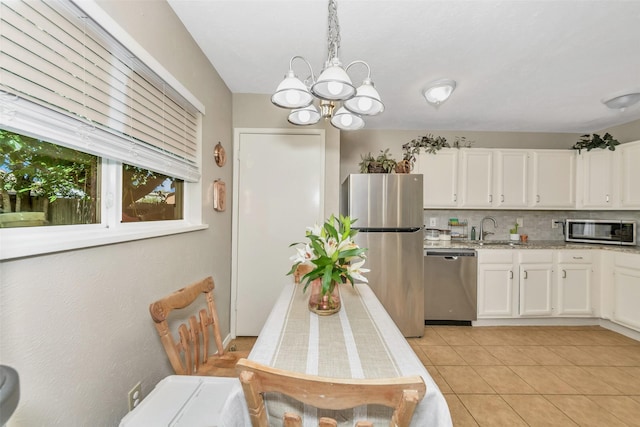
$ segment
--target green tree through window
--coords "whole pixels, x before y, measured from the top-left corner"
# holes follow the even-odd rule
[[[100,215],[98,202],[99,188],[99,159],[95,156],[23,135],[0,129],[0,153],[2,160],[0,167],[0,226],[5,227],[28,225],[90,224],[100,222]],[[36,215],[9,215],[13,213],[25,213],[27,212],[39,213]]]

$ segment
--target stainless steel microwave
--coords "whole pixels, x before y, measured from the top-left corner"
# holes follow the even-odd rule
[[[565,241],[570,242],[580,242],[619,245],[636,245],[636,222],[629,220],[604,220],[582,219],[566,219]]]

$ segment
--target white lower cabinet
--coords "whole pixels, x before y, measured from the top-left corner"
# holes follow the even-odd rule
[[[593,251],[577,251],[569,250],[567,251],[558,251],[557,256],[556,281],[557,287],[557,307],[556,311],[558,315],[576,316],[574,315],[589,316],[594,315],[593,298],[594,291],[593,286],[593,274],[594,266]]]
[[[514,317],[515,313],[514,306],[514,285],[513,250],[478,250],[478,279],[477,286],[478,308],[478,318],[509,318]]]
[[[613,297],[612,320],[623,325],[634,329],[640,331],[640,255],[628,254],[621,253],[615,255],[615,262],[613,272]]]
[[[594,300],[598,300],[594,286],[594,267],[598,263],[593,251],[569,250],[539,250],[535,249],[517,250],[490,250],[478,250],[478,319],[552,317],[591,317],[595,315]],[[638,322],[640,322],[640,311],[638,311]]]
[[[552,316],[554,308],[552,304],[553,294],[553,250],[524,250],[518,251],[519,269],[519,316]]]

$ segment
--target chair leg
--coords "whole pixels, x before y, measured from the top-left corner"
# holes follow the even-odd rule
[[[302,423],[301,419],[299,415],[288,412],[285,412],[284,416],[283,417],[283,427],[302,427]]]

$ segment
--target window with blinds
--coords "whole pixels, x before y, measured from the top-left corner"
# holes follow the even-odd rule
[[[0,92],[0,124],[9,129],[28,130],[40,126],[47,120],[53,134],[59,133],[65,137],[52,138],[58,144],[193,182],[199,179],[198,155],[200,112],[195,107],[83,12],[78,6],[68,1],[43,2],[11,0],[0,2]],[[59,122],[50,116],[52,112],[65,117]]]
[[[93,0],[0,0],[0,242],[0,260],[9,259],[206,229],[207,225],[202,223],[202,196],[200,174],[201,130],[204,105],[165,69]]]

